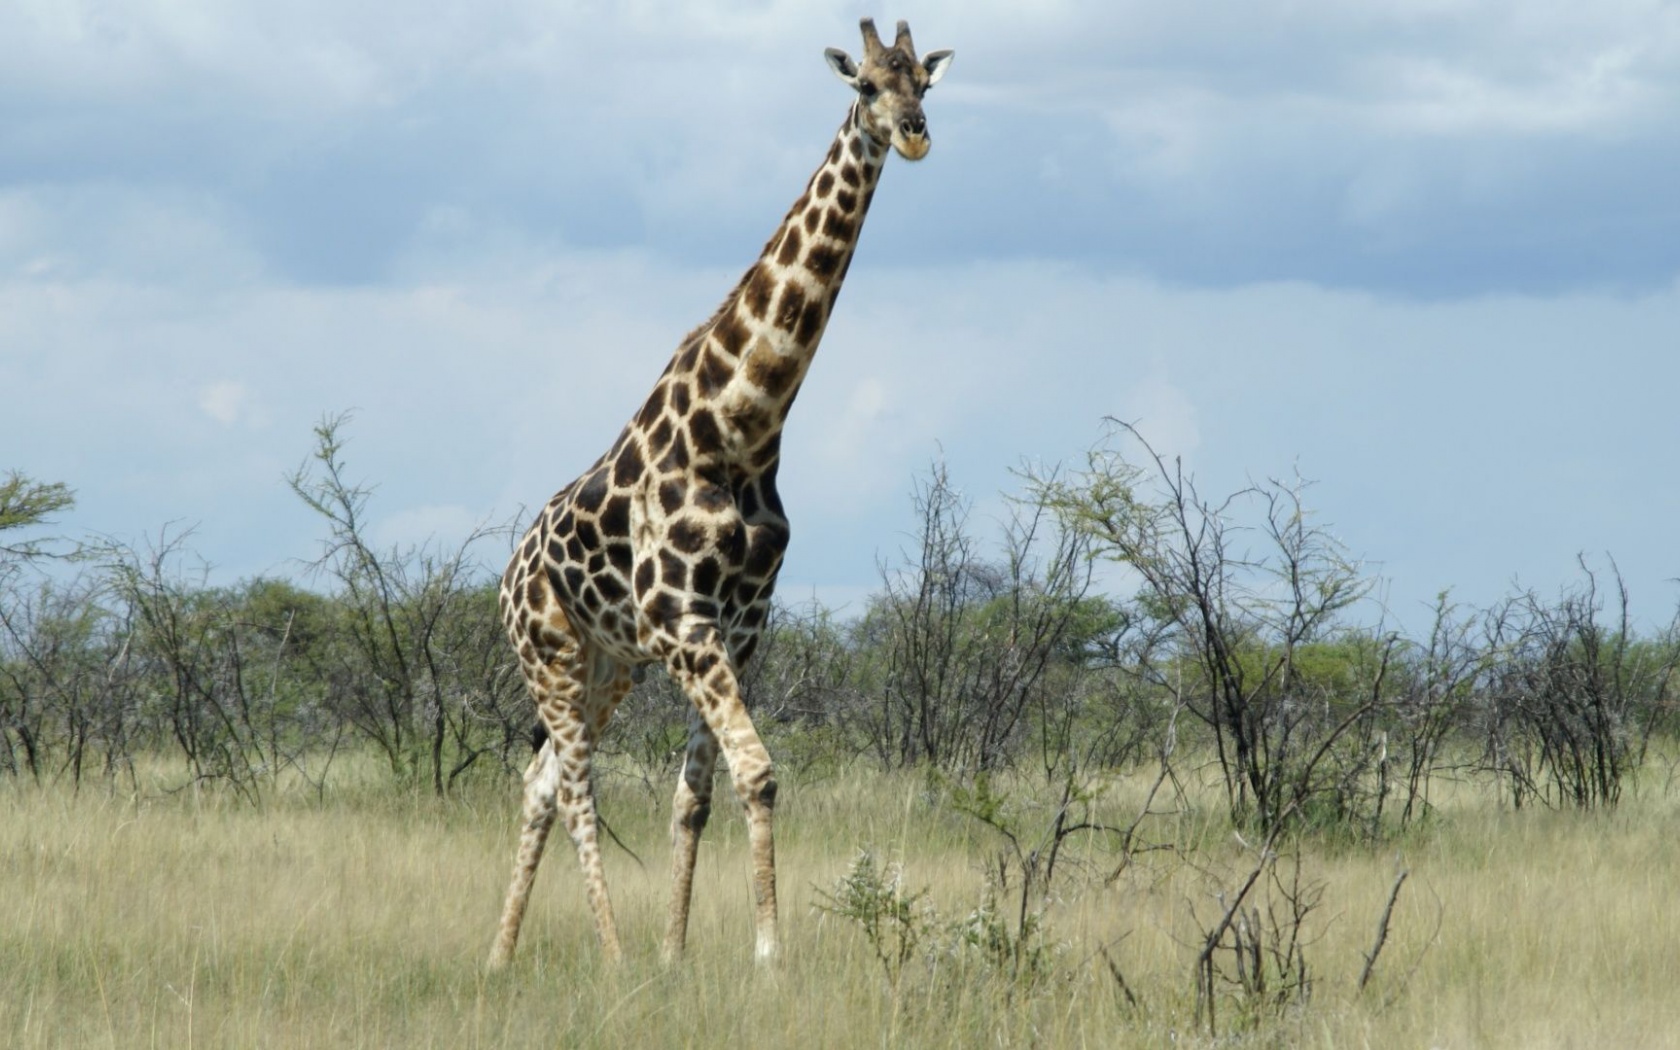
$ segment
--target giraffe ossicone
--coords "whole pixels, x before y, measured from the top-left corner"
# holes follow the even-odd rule
[[[674,961],[684,949],[698,841],[710,814],[714,767],[721,752],[746,813],[752,862],[757,958],[768,962],[779,951],[772,820],[776,791],[772,762],[743,703],[737,677],[758,643],[790,532],[776,488],[782,427],[832,312],[889,150],[919,161],[931,145],[920,100],[948,68],[953,52],[916,53],[905,21],[889,47],[864,18],[862,59],[829,48],[825,60],[857,95],[822,162],[761,254],[711,318],[685,338],[644,403],[609,451],[547,503],[512,555],[499,598],[504,622],[537,710],[539,747],[524,775],[523,823],[515,868],[489,962],[503,966],[513,954],[534,876],[555,818],[561,816],[576,849],[602,951],[617,960],[620,948],[602,864],[591,775],[594,744],[645,664],[661,663],[693,705],[684,762],[674,797],[672,887],[664,955]]]

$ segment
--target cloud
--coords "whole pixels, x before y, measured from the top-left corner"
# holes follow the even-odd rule
[[[1594,139],[1619,137],[1650,117],[1660,117],[1665,88],[1639,76],[1637,48],[1627,44],[1599,52],[1578,55],[1552,69],[1523,76],[1492,77],[1482,72],[1420,57],[1392,60],[1386,77],[1397,89],[1375,109],[1378,124],[1396,132],[1456,138],[1479,135],[1519,137],[1583,136]]]
[[[441,551],[452,551],[465,542],[486,524],[481,514],[459,504],[430,504],[411,507],[391,513],[379,519],[372,531],[372,540],[380,546],[412,549],[430,546]]]
[[[921,47],[956,47],[958,63],[927,101],[936,147],[927,162],[889,167],[833,325],[788,428],[782,486],[796,525],[789,586],[864,587],[906,523],[908,480],[943,448],[958,483],[981,499],[1012,485],[1011,464],[1076,457],[1106,414],[1139,419],[1153,439],[1189,452],[1210,491],[1301,464],[1356,551],[1384,561],[1412,594],[1462,580],[1496,588],[1587,546],[1612,548],[1642,580],[1674,576],[1651,520],[1675,516],[1658,452],[1677,443],[1669,407],[1680,248],[1680,11],[1646,3],[1220,2],[1211,4],[934,2],[911,12]],[[0,239],[0,443],[23,470],[77,487],[83,522],[107,532],[195,519],[206,554],[228,574],[259,571],[309,552],[319,528],[283,488],[321,414],[355,408],[348,455],[401,536],[538,504],[608,446],[685,332],[711,312],[804,184],[848,102],[819,59],[824,44],[856,48],[855,9],[845,4],[741,3],[587,5],[511,0],[416,13],[390,4],[26,3],[0,7]]]
[[[1009,20],[1026,32],[995,53],[984,40],[964,52],[970,81],[954,74],[938,120],[957,123],[956,157],[936,188],[908,189],[931,229],[919,249],[1003,258],[1047,244],[1087,265],[1218,287],[1284,278],[1389,293],[1447,296],[1605,286],[1660,288],[1680,267],[1680,196],[1662,177],[1680,158],[1680,14],[1638,3],[1594,6],[1475,4],[1288,4],[1169,7],[1051,5],[1047,13]],[[980,196],[1006,202],[975,220],[971,205]]]
[[[243,417],[247,417],[251,398],[250,392],[241,382],[223,380],[211,383],[201,389],[198,402],[200,409],[214,420],[224,426],[232,425]]]
[[[1145,434],[1154,450],[1165,457],[1189,457],[1201,445],[1196,408],[1184,391],[1160,374],[1142,379],[1122,396],[1120,419],[1135,426],[1141,434]]]
[[[879,436],[882,425],[889,425],[894,412],[890,406],[892,399],[882,378],[874,375],[851,379],[839,417],[823,428],[822,449],[830,477],[836,471],[851,474],[867,471],[879,453],[878,444],[870,439]]]
[[[928,102],[937,148],[914,179],[895,171],[867,238],[888,253],[933,262],[1054,257],[1215,287],[1287,279],[1404,294],[1457,295],[1602,286],[1660,287],[1680,266],[1680,190],[1669,177],[1680,155],[1680,11],[1631,0],[1589,5],[1277,2],[1174,6],[1058,1],[1011,8],[932,3],[913,13],[921,47],[956,46],[959,65]],[[195,280],[195,241],[279,280],[327,284],[393,283],[441,214],[454,215],[456,245],[492,245],[512,238],[556,248],[657,250],[687,265],[735,265],[754,249],[822,151],[846,99],[818,59],[824,43],[855,47],[854,10],[842,4],[629,4],[599,9],[516,0],[427,11],[310,1],[300,5],[19,4],[0,12],[0,31],[16,57],[0,71],[0,180],[56,217],[30,234],[22,266],[59,266],[95,257],[136,275],[167,270]]]
[[[1655,582],[1675,575],[1665,523],[1680,514],[1663,456],[1680,442],[1667,392],[1680,387],[1671,341],[1680,324],[1680,286],[1644,296],[1496,297],[1445,303],[1388,299],[1292,283],[1202,290],[1042,263],[900,267],[861,258],[787,428],[781,485],[796,535],[785,578],[790,588],[870,586],[877,560],[909,529],[909,482],[941,455],[986,522],[1020,461],[1074,461],[1099,435],[1103,415],[1133,419],[1164,451],[1187,453],[1205,494],[1231,492],[1255,478],[1300,472],[1319,481],[1310,498],[1356,554],[1381,563],[1407,606],[1453,584],[1473,598],[1500,592],[1513,575],[1540,582],[1568,572],[1576,550],[1614,552],[1644,602],[1666,603]],[[0,281],[0,386],[9,391],[0,437],[18,470],[72,484],[80,498],[73,527],[133,535],[170,521],[197,522],[196,545],[220,572],[238,577],[311,556],[324,529],[287,491],[282,478],[308,456],[311,428],[325,412],[356,410],[345,431],[349,478],[377,486],[371,511],[391,542],[527,514],[608,447],[685,333],[735,281],[733,270],[693,271],[642,255],[527,256],[514,277],[501,264],[437,274],[403,288],[321,289],[254,286],[203,294],[82,282]]]
[[[107,277],[128,284],[217,288],[262,278],[264,266],[234,219],[214,199],[173,190],[104,185],[0,188],[0,273],[53,282]]]

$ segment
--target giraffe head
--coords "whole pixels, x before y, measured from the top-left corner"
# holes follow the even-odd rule
[[[907,22],[899,20],[895,42],[890,48],[882,43],[872,19],[861,20],[864,50],[861,62],[855,62],[844,50],[828,48],[824,55],[837,76],[859,93],[858,113],[862,129],[879,143],[890,143],[902,157],[914,161],[925,157],[931,146],[921,102],[924,92],[943,76],[955,52],[948,50],[933,51],[918,59]]]

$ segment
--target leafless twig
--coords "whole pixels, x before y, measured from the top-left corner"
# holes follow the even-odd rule
[[[1376,935],[1370,951],[1366,954],[1365,961],[1358,983],[1358,990],[1363,991],[1369,981],[1378,957],[1387,939],[1391,917],[1402,886],[1409,874],[1408,870],[1402,868],[1399,872],[1390,892],[1387,902],[1378,922]]]

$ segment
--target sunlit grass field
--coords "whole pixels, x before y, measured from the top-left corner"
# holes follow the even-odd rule
[[[930,931],[970,913],[985,899],[986,873],[1005,841],[918,777],[855,772],[814,782],[786,779],[777,824],[785,959],[773,971],[754,971],[745,839],[737,806],[719,804],[702,848],[688,960],[671,970],[657,962],[667,883],[667,791],[608,777],[602,785],[604,815],[631,852],[609,846],[609,872],[627,958],[616,971],[600,965],[569,842],[557,835],[545,862],[513,967],[493,976],[483,969],[515,847],[517,798],[513,783],[479,784],[447,802],[382,787],[373,771],[315,792],[276,789],[259,808],[212,792],[161,795],[0,785],[0,1044],[10,1047],[1033,1046],[1680,1047],[1680,800],[1651,775],[1611,814],[1511,811],[1479,788],[1443,786],[1440,817],[1378,847],[1311,838],[1300,847],[1301,880],[1320,891],[1302,926],[1311,995],[1263,1009],[1223,994],[1213,1037],[1197,1019],[1192,961],[1219,903],[1255,865],[1255,852],[1229,831],[1210,787],[1158,798],[1144,838],[1176,848],[1137,854],[1121,873],[1111,839],[1080,835],[1068,840],[1042,921],[1047,962],[1036,981],[1013,980],[935,931],[892,984],[859,924],[819,908],[863,847],[898,865]],[[1152,777],[1148,770],[1110,785],[1098,815],[1129,825]],[[1355,986],[1399,866],[1409,871],[1370,985]],[[1048,813],[1023,804],[1014,815],[1023,829],[1048,828]]]

